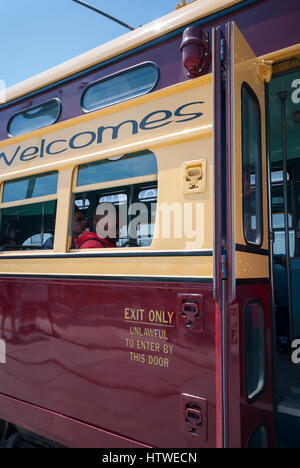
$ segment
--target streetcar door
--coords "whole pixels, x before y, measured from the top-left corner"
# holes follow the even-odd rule
[[[223,39],[221,34],[220,58],[222,65],[221,75],[224,81],[224,97],[226,113],[221,122],[220,140],[223,148],[223,160],[226,159],[225,176],[223,167],[222,183],[226,188],[226,220],[221,223],[222,239],[222,265],[220,269],[223,290],[222,299],[223,321],[223,429],[224,445],[231,447],[250,447],[271,445],[273,438],[272,378],[271,367],[270,296],[267,168],[265,126],[265,81],[271,79],[271,69],[268,63],[259,62],[248,43],[234,23],[227,23]],[[224,191],[220,197],[224,200]]]

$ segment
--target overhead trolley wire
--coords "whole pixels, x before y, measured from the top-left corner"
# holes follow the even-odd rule
[[[71,0],[94,11],[117,23],[131,31],[137,29],[132,26],[107,13],[83,1],[79,0]]]

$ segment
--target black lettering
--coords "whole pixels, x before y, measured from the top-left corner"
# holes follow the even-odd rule
[[[88,146],[94,142],[96,138],[96,134],[93,132],[81,132],[81,133],[74,135],[70,140],[69,145],[71,149],[80,149]],[[80,146],[75,146],[75,140],[82,135],[89,135],[90,137],[90,141],[87,142],[87,143],[79,145]]]
[[[152,125],[154,124],[168,120],[172,117],[172,112],[168,110],[161,110],[150,113],[147,116],[143,118],[140,124],[140,128],[143,130],[149,130],[159,128],[167,125],[171,123],[172,121],[162,123],[159,125]],[[154,120],[150,120],[152,116],[153,117],[157,114],[161,114],[165,115],[161,118]]]
[[[186,104],[180,107],[175,111],[174,116],[179,117],[188,117],[188,118],[174,121],[177,122],[184,122],[188,121],[193,120],[203,115],[203,113],[202,112],[184,113],[180,112],[184,109],[189,106],[192,106],[198,104],[204,104],[204,102],[200,101],[198,102],[194,102]]]
[[[54,145],[56,143],[61,142],[65,142],[68,140],[56,140],[52,142],[47,145],[46,149],[46,153],[47,153],[51,155],[53,155],[61,153],[67,150],[67,148],[62,149],[57,151],[53,151],[51,152],[50,150],[53,144]]]
[[[37,157],[38,157],[39,148],[34,146],[33,147],[29,147],[24,150],[23,151],[20,156],[20,160],[25,161],[31,160],[36,158]],[[32,150],[34,151],[31,151]]]
[[[15,152],[13,156],[10,160],[8,160],[5,153],[4,152],[0,153],[0,159],[3,158],[5,162],[6,165],[10,166],[12,164],[16,157],[21,147],[19,145]]]
[[[112,129],[112,139],[117,139],[119,134],[119,129],[125,124],[131,123],[132,125],[132,135],[137,134],[138,132],[138,125],[136,121],[134,120],[129,120],[123,122],[117,126],[99,127],[98,130],[98,138],[97,143],[102,143],[103,139],[103,132],[108,129]]]

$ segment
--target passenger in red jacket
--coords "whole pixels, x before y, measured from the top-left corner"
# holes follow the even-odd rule
[[[115,248],[117,242],[119,238],[119,233],[118,212],[115,208],[111,211],[105,211],[104,214],[97,214],[99,205],[95,211],[93,219],[93,225],[94,231],[97,231],[97,226],[100,221],[103,220],[107,223],[102,227],[106,234],[106,238],[100,237],[94,232],[84,231],[79,237],[75,238],[75,244],[77,249],[102,248]],[[109,227],[113,227],[113,237],[109,237],[110,230]]]
[[[75,241],[76,248],[78,249],[101,248],[112,248],[117,247],[107,240],[100,237],[95,233],[94,232],[84,231],[81,236],[76,238]]]

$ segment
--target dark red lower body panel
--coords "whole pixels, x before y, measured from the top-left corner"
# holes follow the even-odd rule
[[[12,423],[37,434],[41,434],[45,437],[51,440],[55,439],[65,446],[73,448],[78,448],[83,446],[87,448],[103,447],[116,448],[148,448],[148,446],[108,432],[73,419],[18,400],[5,396],[0,396],[0,409],[1,415],[4,420],[8,420]]]
[[[24,428],[69,446],[97,447],[213,447],[221,445],[222,382],[221,373],[220,311],[213,299],[212,284],[153,282],[88,280],[64,278],[1,278],[0,283],[0,337],[6,344],[6,364],[0,364],[0,417]],[[268,427],[270,444],[273,439],[273,423],[269,286],[267,282],[243,283],[237,287],[237,303],[229,309],[228,324],[228,392],[226,396],[228,416],[228,446],[246,446],[250,436],[262,422]],[[267,376],[264,391],[254,403],[249,404],[245,392],[244,337],[243,313],[248,300],[258,298],[264,305],[266,317],[266,344]],[[189,417],[189,408],[199,415],[199,425]],[[193,322],[193,303],[197,303],[196,317]]]
[[[24,278],[2,278],[0,284],[0,312],[1,338],[6,343],[6,364],[0,364],[0,417],[18,424],[62,443],[78,446],[91,446],[91,441],[100,447],[123,446],[135,442],[156,447],[213,447],[216,443],[215,311],[211,284],[167,283],[70,279]],[[186,401],[203,403],[203,413],[198,435],[191,434],[185,406]],[[200,299],[199,312],[200,321],[194,326],[188,326],[188,320],[182,316],[182,301],[191,299],[191,294]],[[58,426],[44,427],[50,411]],[[79,428],[71,444],[69,430],[78,421]],[[91,440],[90,435],[91,428],[105,430],[97,432]],[[114,433],[116,438],[113,444],[111,437]],[[7,404],[5,395],[11,398]]]

